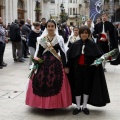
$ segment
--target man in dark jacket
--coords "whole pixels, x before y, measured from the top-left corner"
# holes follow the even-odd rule
[[[100,22],[97,24],[95,26],[93,34],[94,37],[97,38],[97,43],[101,50],[105,53],[109,52],[109,51],[114,49],[117,48],[118,48],[118,44],[116,39],[115,36],[115,29],[114,25],[110,22],[108,21],[108,17],[107,13],[103,13],[102,16],[102,22]],[[105,62],[103,62],[103,67],[105,72],[106,71],[105,66]]]
[[[27,39],[28,41],[28,36],[31,30],[26,24],[25,26],[25,21],[23,20],[21,20],[20,23],[22,26],[21,30],[22,36],[24,36],[26,40],[26,41],[22,41],[22,54],[24,58],[28,58],[27,53],[28,55],[28,47],[27,42],[28,42]]]
[[[20,62],[24,62],[24,60],[22,58],[22,46],[21,42],[20,29],[19,25],[17,24],[20,22],[16,19],[14,23],[11,24],[10,29],[10,39],[12,43],[12,46],[13,58],[16,63],[17,61]],[[16,52],[17,49],[17,54]]]
[[[44,18],[41,19],[41,24],[40,29],[41,27],[41,33],[39,34],[42,34],[45,29],[46,25],[46,19]]]

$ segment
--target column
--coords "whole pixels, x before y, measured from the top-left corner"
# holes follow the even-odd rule
[[[5,0],[5,16],[6,14],[5,19],[6,17],[5,21],[6,26],[7,25],[9,21],[8,16],[8,0]]]
[[[13,5],[12,9],[13,8],[12,12],[13,18],[12,20],[15,21],[13,20],[18,19],[18,4],[17,6],[18,0],[12,0],[12,7]]]
[[[32,12],[32,16],[31,21],[34,22],[35,20],[35,10],[34,12],[35,8],[35,2],[36,1],[32,0],[32,10],[31,8]]]
[[[13,9],[13,5],[11,1],[9,0],[10,10],[10,17],[9,15],[10,19],[10,23],[14,22],[13,21],[13,13],[12,15]]]
[[[30,0],[27,0],[27,17],[29,20],[30,16],[30,7],[29,9],[30,4],[30,2],[29,4]]]

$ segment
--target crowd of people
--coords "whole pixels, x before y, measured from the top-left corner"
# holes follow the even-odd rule
[[[59,108],[66,108],[75,103],[76,107],[73,112],[73,116],[83,111],[84,114],[89,115],[90,113],[87,104],[99,107],[105,106],[106,104],[110,102],[109,94],[106,82],[105,73],[103,73],[107,71],[105,67],[106,61],[99,65],[91,65],[96,59],[100,57],[104,54],[114,49],[117,49],[120,42],[120,23],[117,26],[108,21],[108,17],[106,13],[103,13],[101,17],[97,18],[95,25],[90,18],[82,25],[80,27],[76,26],[69,26],[66,24],[61,25],[56,23],[55,20],[50,20],[46,21],[46,19],[42,17],[41,23],[35,21],[31,26],[31,22],[28,18],[26,22],[23,20],[15,20],[12,24],[7,27],[8,30],[6,38],[6,31],[2,24],[3,22],[1,17],[0,20],[0,69],[8,65],[4,62],[3,57],[5,48],[5,44],[8,43],[7,37],[8,39],[9,37],[12,44],[12,48],[13,58],[14,62],[19,62],[23,63],[27,57],[30,59],[30,69],[34,70],[32,76],[30,77],[26,94],[26,98],[25,103],[32,107],[41,108],[47,110],[51,110]],[[118,55],[117,59],[109,62],[113,65],[117,65],[120,64],[120,55]],[[37,63],[37,67],[35,67],[35,63],[33,63],[33,59],[37,61],[43,60],[43,63]],[[66,50],[65,45],[68,45]],[[30,58],[28,57],[30,53]]]

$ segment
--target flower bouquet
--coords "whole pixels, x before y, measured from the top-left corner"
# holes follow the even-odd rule
[[[28,78],[31,78],[35,72],[36,74],[38,69],[43,63],[45,61],[37,57],[33,58],[35,57],[32,57],[33,65],[33,66],[29,75]]]
[[[111,51],[102,55],[102,56],[94,61],[91,65],[98,65],[105,61],[111,61],[116,59],[119,53],[119,49],[117,48],[115,49],[114,49]]]

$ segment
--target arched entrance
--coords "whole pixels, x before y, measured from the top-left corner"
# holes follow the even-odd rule
[[[17,4],[18,8],[18,19],[24,19],[24,11],[25,13],[24,8],[24,1],[22,0],[18,0],[18,6]]]

